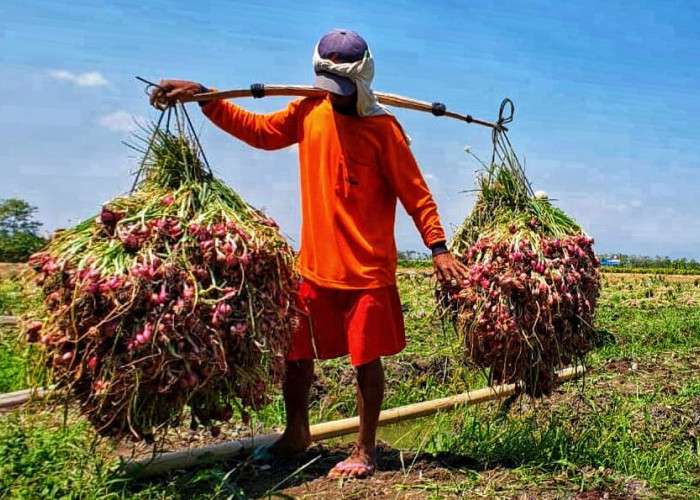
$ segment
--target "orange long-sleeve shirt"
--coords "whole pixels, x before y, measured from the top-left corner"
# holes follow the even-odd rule
[[[296,266],[301,275],[323,287],[353,289],[381,287],[395,283],[397,256],[394,231],[397,197],[412,218],[427,247],[446,240],[435,203],[397,121],[390,115],[371,117],[348,116],[335,112],[328,97],[302,99],[291,102],[284,110],[264,115],[251,113],[229,102],[221,100],[210,101],[202,107],[204,114],[222,129],[256,148],[271,150],[283,148],[298,142],[299,154],[302,215],[301,242]]]

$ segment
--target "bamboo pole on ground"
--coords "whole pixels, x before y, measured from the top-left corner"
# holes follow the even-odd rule
[[[42,388],[36,389],[29,389],[17,391],[0,395],[0,413],[2,413],[16,408],[25,404],[33,399],[39,399],[49,394],[49,390]]]
[[[17,324],[19,323],[19,319],[17,317],[13,316],[0,316],[0,325],[12,325]]]
[[[32,396],[32,390],[22,390],[9,393],[0,394],[0,412],[2,412],[22,405],[28,401]],[[14,316],[0,316],[0,326],[5,325],[14,325],[19,323],[19,319]]]
[[[143,460],[126,464],[127,472],[139,475],[154,475],[164,473],[174,469],[182,469],[231,458],[249,453],[254,447],[271,443],[279,438],[279,434],[267,434],[260,436],[187,450],[166,453]],[[453,396],[427,401],[382,411],[379,418],[379,425],[383,426],[431,415],[443,410],[448,410],[460,405],[470,406],[506,397],[515,393],[515,384],[506,384],[484,388]],[[359,416],[340,420],[313,425],[310,429],[312,441],[318,441],[355,433],[359,428]],[[581,366],[567,368],[557,372],[558,380],[563,381],[574,378],[585,373],[585,368]]]
[[[44,388],[38,388],[34,389],[26,389],[8,393],[0,394],[0,414],[23,405],[32,399],[38,399],[46,396],[49,392],[49,390]],[[20,323],[19,318],[15,316],[0,316],[0,325],[15,325]]]

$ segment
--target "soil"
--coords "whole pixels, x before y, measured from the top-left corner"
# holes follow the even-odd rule
[[[448,453],[434,455],[400,450],[385,443],[378,444],[377,470],[373,477],[363,480],[345,480],[329,479],[325,476],[335,464],[345,458],[352,449],[348,443],[317,444],[293,459],[268,466],[255,465],[248,460],[234,460],[219,465],[226,471],[232,470],[231,478],[252,498],[260,498],[273,491],[294,498],[342,499],[369,498],[377,499],[476,498],[540,499],[561,498],[585,500],[646,498],[653,493],[642,482],[622,478],[581,492],[581,482],[554,475],[539,475],[536,481],[526,481],[507,464],[479,464],[469,457]],[[616,360],[605,363],[586,375],[585,379],[567,384],[596,384],[595,402],[598,407],[610,403],[609,396],[659,393],[670,396],[677,395],[689,378],[700,372],[700,348],[681,355],[669,353],[633,360]],[[700,396],[694,398],[694,404],[681,409],[655,403],[646,409],[652,424],[669,422],[697,447],[700,434]],[[223,425],[217,438],[203,431],[174,431],[168,434],[164,450],[182,450],[244,438],[251,435],[250,427],[232,423]],[[535,401],[525,398],[501,405],[500,412],[523,413],[564,405],[575,406],[582,414],[593,409],[576,391],[561,387],[555,390],[550,397]],[[453,367],[442,358],[428,360],[396,361],[389,367],[396,378],[432,375],[436,379],[448,377]],[[142,458],[150,455],[150,446],[125,444],[113,454],[126,458]],[[324,375],[340,381],[340,386],[354,386],[354,376],[351,370],[338,370]],[[316,398],[332,397],[321,376],[315,383],[312,392]],[[581,468],[576,471],[590,478],[599,479],[612,472]],[[698,276],[663,276],[668,281],[694,282]],[[17,272],[16,266],[0,264],[0,276]],[[612,274],[605,276],[609,280],[628,279],[635,276]],[[650,425],[641,414],[630,425]],[[492,403],[496,412],[500,403]]]
[[[261,467],[245,461],[227,463],[225,468],[234,470],[236,482],[250,498],[348,499],[370,498],[375,499],[477,498],[540,499],[565,498],[587,500],[608,499],[612,500],[646,498],[650,493],[641,482],[630,481],[580,492],[577,484],[568,484],[555,478],[532,486],[525,492],[518,476],[506,467],[497,464],[485,470],[474,461],[466,457],[448,453],[433,455],[424,453],[420,454],[397,450],[384,443],[378,443],[377,470],[372,477],[362,480],[349,480],[327,479],[326,474],[339,461],[343,460],[351,450],[351,445],[316,445],[294,459],[285,462]],[[470,484],[476,474],[480,476],[479,484],[466,487],[460,485]],[[583,472],[593,475],[602,473],[592,470]],[[570,493],[562,495],[563,489],[567,489]]]
[[[459,470],[476,466],[467,459],[454,455],[418,455],[394,449],[380,442],[377,459],[377,471],[373,477],[363,480],[345,480],[329,479],[325,476],[335,464],[345,458],[351,451],[351,445],[338,445],[331,447],[324,445],[316,445],[295,459],[272,467],[262,467],[241,463],[241,467],[249,467],[254,474],[241,475],[244,479],[236,482],[251,497],[256,498],[264,496],[266,492],[278,490],[294,498],[362,498],[370,497],[376,499],[391,498],[425,498],[425,492],[411,490],[409,488],[432,483],[454,484],[465,480],[468,476]],[[402,489],[408,489],[402,493]]]
[[[393,448],[381,442],[378,449],[377,471],[372,478],[364,480],[333,480],[326,478],[327,472],[350,452],[349,444],[316,445],[291,461],[260,467],[244,461],[228,463],[228,468],[237,468],[237,482],[251,498],[260,498],[273,491],[295,498],[362,498],[385,499],[462,498],[557,499],[562,498],[582,500],[610,500],[648,498],[654,494],[641,481],[620,479],[582,492],[580,485],[565,478],[558,481],[556,477],[535,483],[526,483],[506,464],[492,464],[485,468],[468,457],[451,454],[418,454]],[[699,351],[694,350],[682,356],[671,353],[649,357],[643,361],[619,360],[611,361],[588,374],[585,384],[596,383],[596,405],[606,404],[606,394],[661,392],[672,397],[681,389],[686,375],[700,371]],[[700,397],[696,397],[698,404],[680,410],[660,403],[647,407],[648,417],[660,424],[672,422],[675,428],[682,428],[687,439],[697,442],[700,431]],[[550,397],[535,401],[526,398],[500,410],[518,414],[560,405],[576,405],[581,412],[592,411],[577,392],[558,388]],[[597,478],[608,475],[613,471],[593,470],[582,474]],[[642,425],[644,420],[641,414],[639,421],[630,423]]]
[[[5,263],[0,263],[0,280],[9,279],[15,279],[27,269],[27,267],[25,264]]]
[[[581,484],[565,478],[539,476],[536,482],[527,482],[506,463],[483,465],[468,457],[449,453],[434,455],[401,450],[380,441],[378,448],[377,470],[371,478],[364,480],[346,480],[328,479],[325,474],[351,452],[351,444],[317,444],[293,459],[266,466],[259,466],[246,459],[232,460],[218,465],[224,470],[233,471],[230,477],[251,498],[269,497],[271,492],[294,498],[333,499],[337,498],[410,499],[439,498],[578,499],[582,500],[647,498],[652,493],[641,483],[631,481],[608,484],[581,492]],[[595,404],[599,406],[608,403],[606,394],[630,394],[659,391],[674,396],[683,386],[684,374],[700,372],[700,350],[693,350],[682,356],[670,353],[650,357],[642,361],[613,360],[587,374],[585,384],[596,384]],[[535,400],[524,398],[506,403],[492,403],[494,412],[509,412],[513,415],[539,411],[546,413],[554,406],[575,406],[582,414],[592,410],[589,404],[580,397],[580,391],[561,386],[546,398]],[[219,436],[213,438],[208,432],[182,430],[169,432],[163,451],[182,450],[244,438],[251,435],[250,427],[232,423],[223,425]],[[697,403],[692,411],[680,411],[662,404],[650,405],[647,409],[649,418],[656,422],[674,422],[675,428],[682,427],[685,438],[697,443],[700,432],[700,397],[696,397]],[[149,457],[151,452],[150,446],[125,443],[113,453],[128,460]],[[444,368],[441,362],[421,367],[429,372],[440,373]],[[599,479],[607,473],[596,470],[590,471],[590,477]],[[639,419],[632,418],[631,426],[644,425],[644,419],[641,414]],[[566,385],[585,383],[579,380]]]
[[[629,282],[636,279],[644,279],[658,276],[670,283],[695,283],[700,277],[697,275],[685,275],[663,274],[658,275],[650,274],[628,273],[603,273],[603,275],[609,282],[617,282],[622,281]]]

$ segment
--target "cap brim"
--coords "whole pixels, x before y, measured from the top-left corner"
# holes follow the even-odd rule
[[[349,79],[331,73],[321,72],[316,75],[316,76],[313,82],[314,87],[339,95],[346,96],[352,95],[356,90],[355,84]]]

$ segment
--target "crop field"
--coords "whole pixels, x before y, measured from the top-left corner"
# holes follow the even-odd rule
[[[700,498],[700,283],[697,276],[606,273],[596,316],[597,346],[588,359],[589,370],[584,378],[562,384],[550,397],[538,401],[527,398],[482,404],[384,428],[379,431],[378,471],[367,481],[326,480],[325,472],[348,451],[352,436],[319,443],[290,462],[259,467],[243,459],[146,479],[127,478],[117,470],[120,460],[149,455],[149,448],[97,439],[74,406],[58,404],[48,407],[37,404],[0,414],[0,498],[136,498],[141,499],[192,498],[550,498],[607,499],[644,498]],[[401,268],[398,279],[404,309],[409,345],[401,354],[385,360],[387,386],[384,409],[485,387],[486,375],[459,362],[464,357],[457,334],[435,316],[433,284],[425,268]],[[356,415],[352,370],[346,359],[318,363],[311,404],[312,424]],[[169,432],[164,448],[176,450],[281,430],[285,419],[280,396],[244,426],[237,414],[216,438],[202,432],[183,429]],[[0,332],[0,393],[24,389],[32,371],[31,355],[19,341],[17,328],[5,325]],[[20,268],[0,264],[0,315],[19,315],[37,303],[31,289],[21,283]]]

